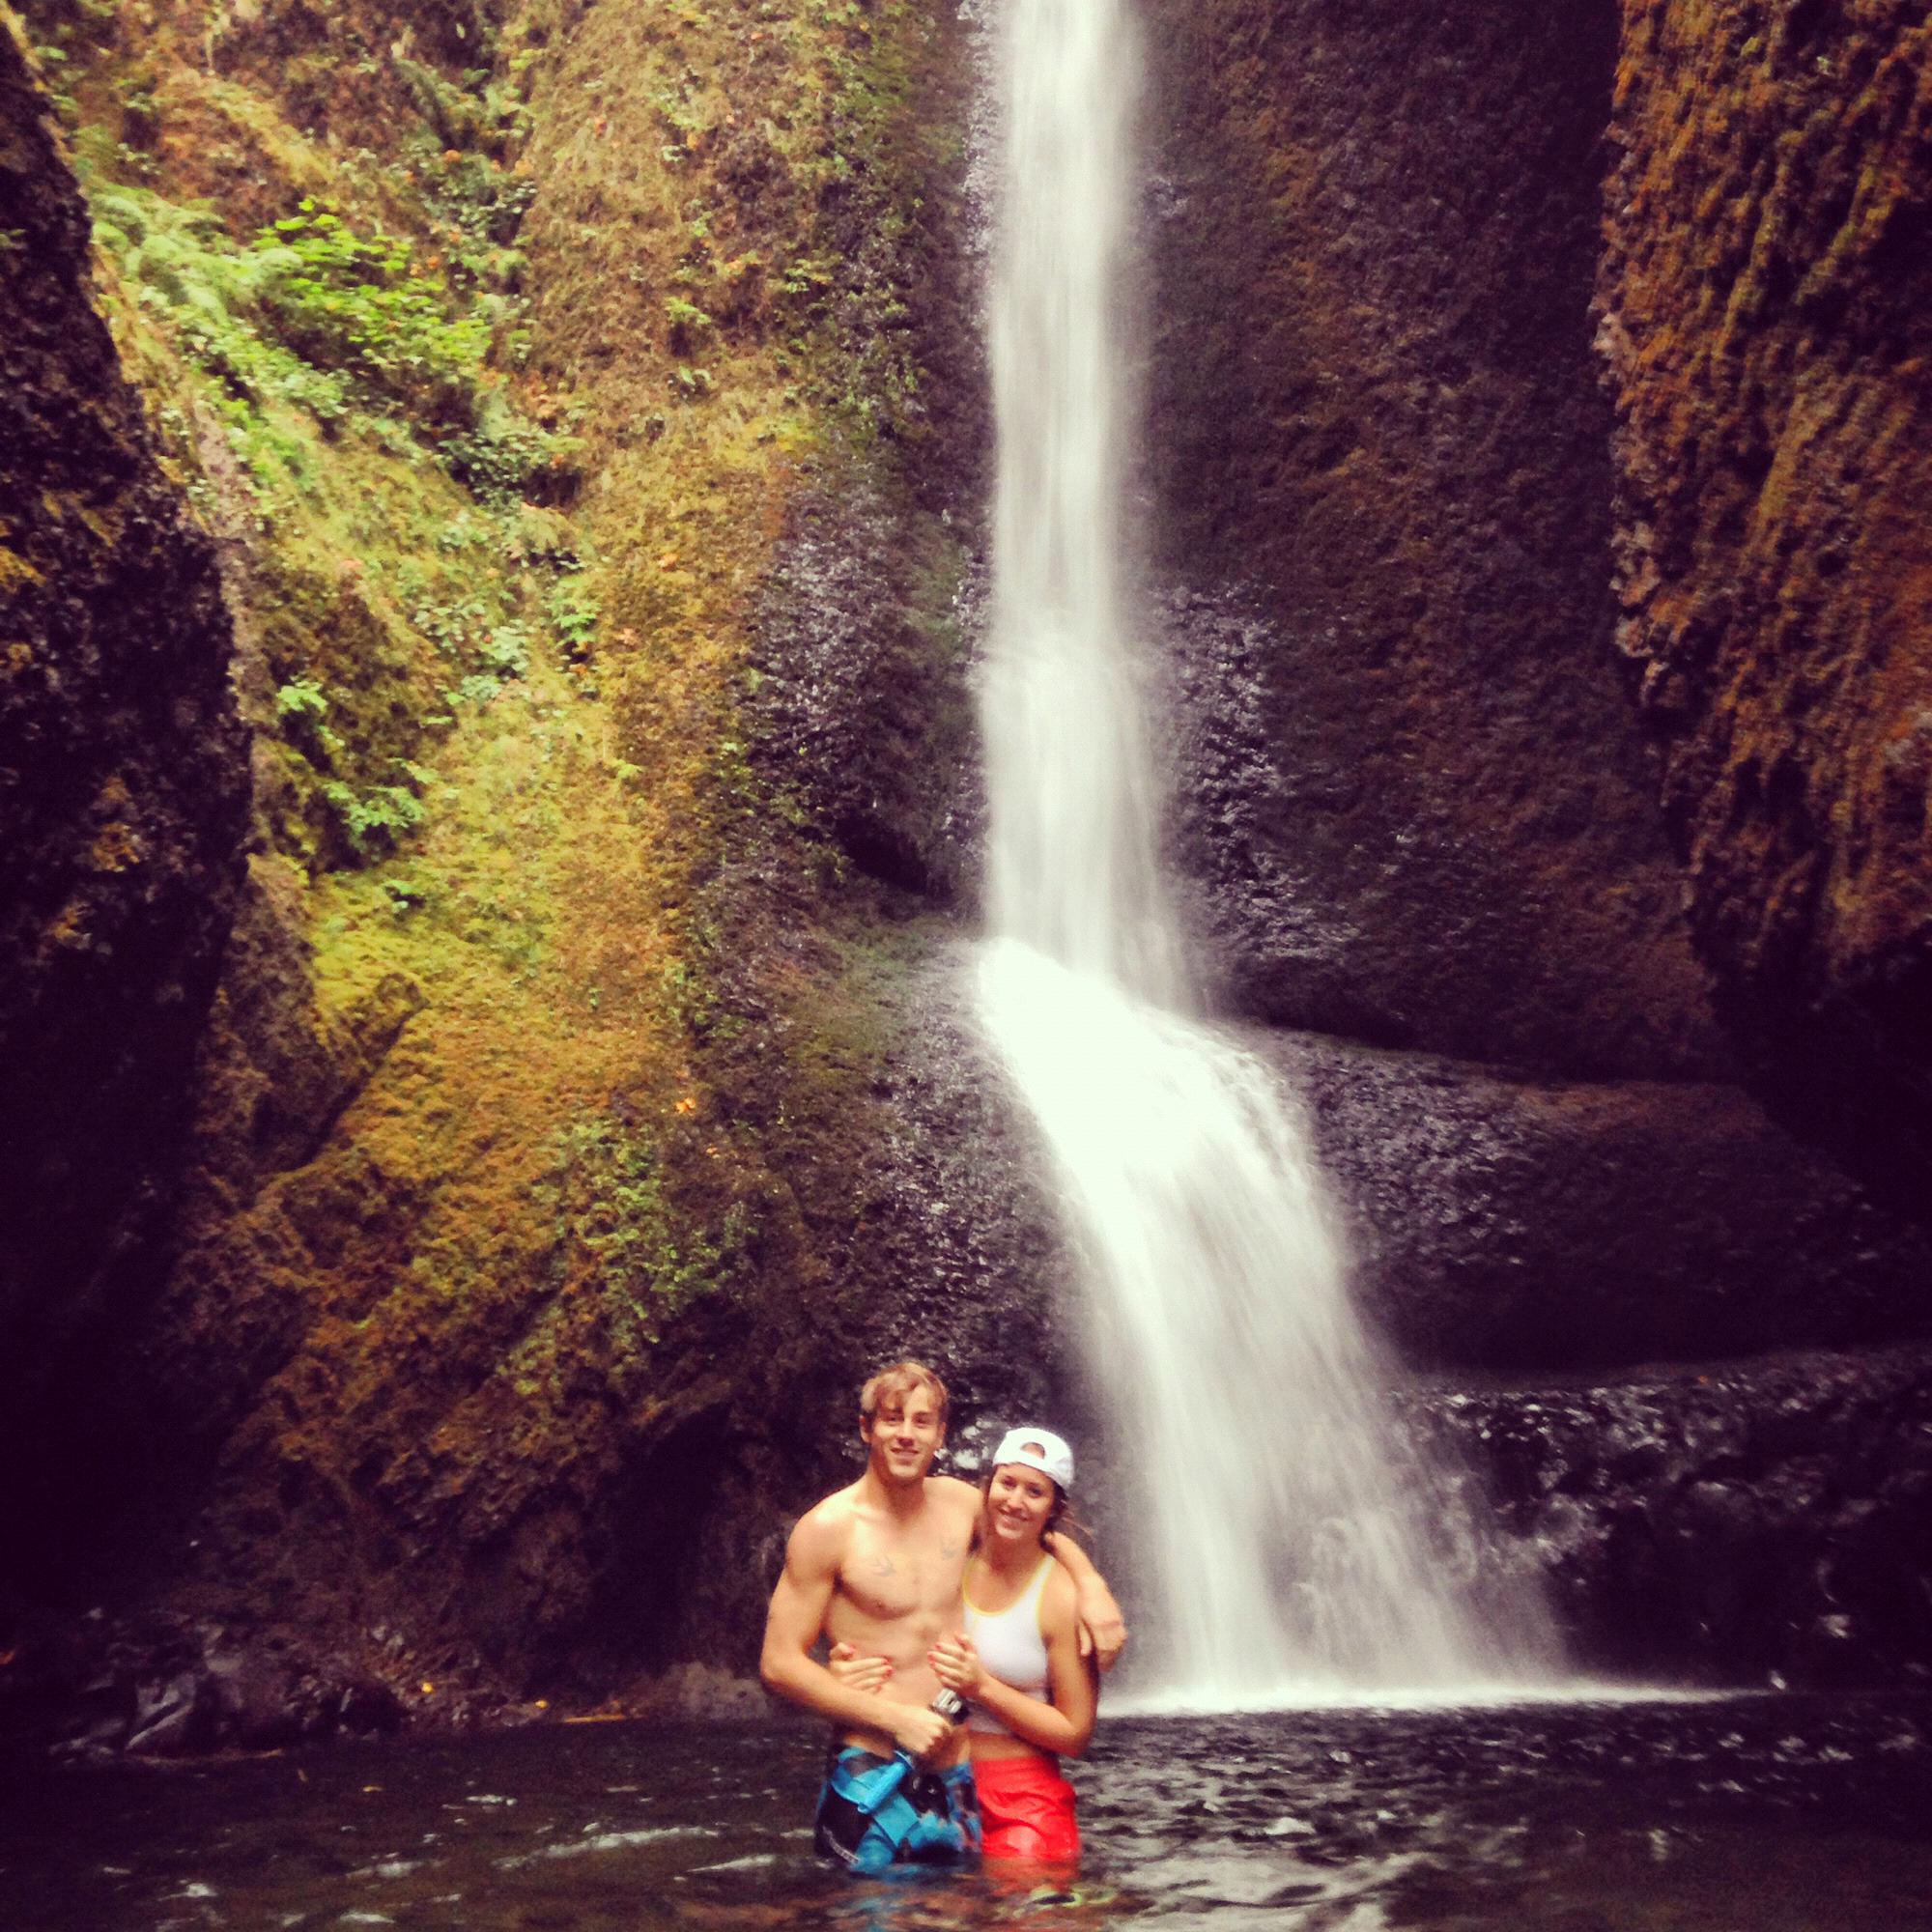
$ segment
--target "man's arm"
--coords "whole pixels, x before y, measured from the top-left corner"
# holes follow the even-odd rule
[[[760,1677],[768,1690],[834,1721],[885,1734],[918,1757],[943,1743],[953,1727],[924,1707],[895,1702],[870,1691],[846,1687],[809,1654],[820,1635],[836,1583],[844,1538],[836,1524],[822,1520],[814,1511],[799,1521],[788,1544],[785,1566],[771,1601],[760,1661]]]
[[[1079,1656],[1093,1655],[1102,1672],[1111,1668],[1126,1646],[1127,1631],[1117,1601],[1084,1550],[1065,1531],[1047,1531],[1041,1545],[1052,1554],[1074,1584],[1078,1624]]]

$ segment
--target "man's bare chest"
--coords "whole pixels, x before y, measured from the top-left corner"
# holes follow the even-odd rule
[[[865,1615],[882,1622],[949,1608],[958,1601],[967,1552],[964,1531],[938,1527],[916,1534],[885,1532],[868,1524],[856,1528],[838,1580],[840,1592]]]

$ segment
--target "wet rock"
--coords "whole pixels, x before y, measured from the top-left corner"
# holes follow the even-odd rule
[[[61,1714],[62,1736],[55,1748],[62,1755],[92,1761],[119,1753],[128,1744],[135,1715],[134,1698],[128,1687],[111,1677],[94,1679]]]
[[[364,1678],[350,1684],[341,1690],[337,1706],[337,1716],[342,1728],[353,1735],[386,1734],[400,1728],[404,1716],[401,1701],[389,1688],[373,1679]]]
[[[963,1458],[1020,1412],[1066,1418],[1081,1406],[1075,1353],[1063,1311],[1073,1299],[1071,1261],[1039,1189],[1040,1156],[1030,1128],[1015,1114],[970,1016],[970,953],[955,942],[928,940],[913,959],[867,987],[884,1041],[844,1172],[823,1179],[794,1168],[791,1203],[832,1275],[808,1300],[787,1288],[770,1260],[758,1285],[695,1305],[665,1335],[669,1388],[655,1426],[639,1434],[600,1596],[629,1638],[603,1667],[587,1645],[575,1666],[593,1686],[600,1666],[628,1677],[640,1659],[649,1681],[687,1659],[741,1674],[750,1666],[791,1521],[807,1505],[856,1475],[864,1455],[857,1430],[857,1391],[872,1366],[907,1354],[936,1363],[952,1392],[952,1450]],[[770,1066],[753,1039],[744,1043],[764,1083]]]
[[[140,1756],[175,1756],[193,1751],[211,1742],[214,1732],[215,1704],[213,1686],[205,1670],[187,1670],[170,1678],[142,1685],[136,1688],[134,1716],[125,1747],[129,1754]]]
[[[395,1686],[379,1675],[368,1660],[304,1646],[304,1633],[234,1623],[208,1623],[163,1611],[90,1618],[78,1627],[41,1622],[33,1654],[38,1683],[34,1699],[0,1701],[0,1739],[46,1744],[63,1755],[94,1761],[119,1754],[165,1757],[234,1747],[258,1751],[352,1736],[389,1735],[404,1726],[408,1713]],[[408,1676],[410,1659],[384,1657],[391,1671]],[[454,1716],[454,1699],[433,1715],[446,1728]]]
[[[8,238],[0,304],[0,1348],[13,1378],[0,1412],[0,1536],[18,1558],[71,1548],[73,1529],[113,1489],[127,1446],[92,1380],[99,1359],[153,1290],[156,1244],[179,1177],[190,1065],[203,1031],[239,883],[248,787],[247,753],[229,683],[231,638],[212,546],[169,476],[93,297],[89,219],[45,100],[13,30],[0,36],[0,233]]]
[[[1932,1355],[1921,1346],[1853,1355],[1809,1354],[1653,1373],[1605,1385],[1416,1392],[1405,1400],[1413,1422],[1482,1471],[1510,1534],[1536,1549],[1582,1663],[1656,1678],[1747,1684],[1775,1673],[1795,1685],[1932,1679]]]
[[[259,1647],[211,1648],[205,1665],[214,1699],[219,1734],[247,1749],[273,1748],[296,1741],[302,1733],[301,1719],[297,1707],[298,1684],[291,1670]]]
[[[1801,1347],[1882,1342],[1926,1332],[1932,1241],[1917,1224],[1881,1206],[1827,1157],[1794,1140],[1741,1089],[1711,1084],[1522,1082],[1485,1067],[1355,1047],[1337,1040],[1246,1033],[1305,1107],[1321,1165],[1344,1208],[1355,1254],[1357,1291],[1407,1361],[1506,1370],[1567,1369]]]
[[[1175,768],[1178,861],[1192,879],[1215,984],[1244,1011],[1282,1024],[1578,1076],[1717,1077],[1730,1059],[1684,920],[1650,753],[1628,703],[1613,644],[1608,403],[1598,393],[1591,309],[1619,9],[1609,0],[1560,9],[1448,5],[1424,14],[1397,0],[1157,0],[1146,10],[1158,195],[1150,201],[1149,488],[1165,647],[1181,698]]]
[[[1758,20],[1734,8],[1690,16],[1655,0],[1626,0],[1607,186],[1600,343],[1616,415],[1618,641],[1663,760],[1662,797],[1689,870],[1690,920],[1763,1088],[1804,1131],[1827,1141],[1921,1216],[1932,1192],[1932,851],[1926,803],[1932,775],[1932,618],[1920,586],[1932,526],[1932,246],[1923,157],[1932,113],[1924,9],[1901,0],[1852,9],[1794,6]]]
[[[812,825],[859,869],[892,886],[948,903],[974,891],[982,814],[969,677],[971,618],[964,551],[937,522],[909,527],[869,486],[849,481],[799,494],[762,595],[755,664],[760,679],[751,704],[759,764],[775,783],[802,802]]]

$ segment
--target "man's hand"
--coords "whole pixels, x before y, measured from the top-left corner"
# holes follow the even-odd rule
[[[1076,1586],[1077,1639],[1080,1657],[1093,1657],[1103,1673],[1111,1669],[1125,1648],[1128,1634],[1119,1606],[1104,1582],[1096,1577]]]
[[[895,1742],[918,1761],[923,1762],[937,1757],[952,1739],[956,1727],[936,1713],[923,1706],[893,1706],[890,1726]]]
[[[840,1684],[852,1689],[869,1692],[881,1692],[894,1672],[889,1659],[879,1655],[861,1655],[852,1644],[841,1641],[832,1647],[827,1660],[827,1668]]]
[[[1111,1668],[1125,1647],[1127,1633],[1120,1608],[1097,1570],[1074,1539],[1062,1531],[1047,1531],[1041,1541],[1075,1585],[1078,1652],[1080,1658],[1094,1657],[1102,1672]]]

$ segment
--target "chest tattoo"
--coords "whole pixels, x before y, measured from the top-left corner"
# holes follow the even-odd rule
[[[872,1575],[883,1578],[897,1574],[895,1565],[890,1557],[881,1555],[872,1558],[869,1567]]]

